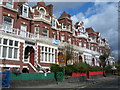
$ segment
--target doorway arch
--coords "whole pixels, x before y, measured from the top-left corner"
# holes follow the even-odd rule
[[[24,55],[24,59],[29,59],[29,62],[33,65],[34,65],[34,61],[35,51],[33,47],[34,46],[28,46],[25,48]]]
[[[80,54],[79,59],[79,63],[82,62],[82,56]]]
[[[95,59],[93,57],[92,61],[92,65],[95,66]]]

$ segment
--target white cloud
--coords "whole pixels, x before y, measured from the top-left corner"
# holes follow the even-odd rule
[[[95,7],[88,8],[87,15],[91,14],[92,11],[93,15],[87,18],[86,17],[86,16],[82,14],[83,15],[79,15],[82,13],[80,13],[76,15],[72,16],[73,22],[81,20],[84,21],[85,25],[85,27],[92,27],[96,30],[94,31],[100,32],[102,36],[106,38],[112,49],[112,54],[113,52],[114,56],[118,55],[118,25],[117,27],[118,23],[118,19],[117,6],[116,8],[117,4],[118,3],[98,3],[98,2],[96,3],[95,1],[94,6]]]

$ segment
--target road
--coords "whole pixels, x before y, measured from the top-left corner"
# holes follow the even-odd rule
[[[54,89],[52,88],[56,89],[63,88],[61,89],[68,90],[78,90],[82,88],[119,88],[120,86],[120,76],[110,76],[108,77],[103,77],[95,79],[91,79],[84,82],[62,82],[58,84],[43,85],[42,87],[42,85],[36,86],[22,87],[18,87],[21,88],[43,88],[41,89],[46,88],[50,88]]]
[[[99,82],[97,82],[93,81],[93,83],[87,84],[81,87],[78,88],[120,88],[120,76],[113,79],[107,80],[106,80]]]

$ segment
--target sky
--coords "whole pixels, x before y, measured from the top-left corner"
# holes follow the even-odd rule
[[[107,39],[111,49],[111,55],[115,57],[117,60],[118,58],[118,52],[120,52],[118,48],[118,3],[116,2],[46,2],[46,5],[51,4],[52,4],[54,5],[53,14],[55,16],[58,18],[62,13],[64,11],[65,11],[71,15],[71,19],[73,20],[73,24],[75,24],[75,22],[80,21],[84,21],[85,27],[85,28],[90,27],[92,27],[96,32],[100,32],[102,37],[106,38]],[[33,3],[34,2],[30,3],[30,5],[34,5],[36,4],[35,2]]]

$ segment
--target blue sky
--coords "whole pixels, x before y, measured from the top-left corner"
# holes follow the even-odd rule
[[[73,20],[73,24],[78,21],[84,21],[85,25],[85,28],[90,27],[92,27],[96,32],[100,32],[102,37],[106,38],[107,39],[109,44],[110,44],[111,50],[111,54],[116,57],[117,60],[118,56],[118,27],[117,29],[118,21],[118,14],[117,9],[118,11],[117,5],[119,5],[115,2],[46,2],[47,6],[49,4],[53,4],[54,6],[53,13],[55,14],[52,14],[58,18],[61,15],[63,11],[65,11],[70,14],[71,14],[71,19]],[[31,4],[30,2],[31,5],[36,4],[32,2]]]

